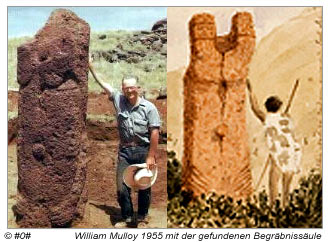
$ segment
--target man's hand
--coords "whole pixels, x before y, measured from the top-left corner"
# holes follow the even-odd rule
[[[159,137],[159,129],[157,128],[151,128],[150,133],[150,146],[148,154],[146,159],[146,163],[149,170],[153,169],[155,167],[156,163],[156,158],[155,160],[157,148]]]
[[[146,159],[147,168],[150,170],[153,170],[156,166],[156,161],[155,156],[148,156]]]

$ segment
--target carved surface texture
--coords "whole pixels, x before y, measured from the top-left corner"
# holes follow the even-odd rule
[[[183,180],[184,188],[193,191],[196,195],[212,191],[238,198],[245,197],[252,193],[252,182],[249,157],[249,149],[247,139],[245,104],[245,82],[248,72],[248,66],[254,50],[255,42],[255,35],[253,21],[251,15],[245,11],[237,14],[232,18],[231,32],[225,36],[216,37],[216,28],[213,15],[207,14],[198,14],[193,16],[189,24],[190,32],[191,54],[190,64],[184,78],[184,147],[183,170]]]
[[[90,26],[70,11],[60,9],[53,12],[46,24],[36,35],[32,41],[18,48],[18,81],[20,85],[19,110],[18,155],[18,201],[16,210],[18,223],[21,227],[58,227],[69,226],[74,219],[82,215],[87,196],[85,185],[87,167],[86,152],[86,142],[85,122],[87,106],[88,58]]]

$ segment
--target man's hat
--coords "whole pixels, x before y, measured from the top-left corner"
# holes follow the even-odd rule
[[[123,175],[123,179],[126,185],[131,188],[135,190],[144,190],[150,187],[155,183],[157,176],[158,170],[157,172],[157,167],[151,170],[147,169],[147,167],[146,163],[142,163],[144,164],[134,164],[127,167],[124,171]]]

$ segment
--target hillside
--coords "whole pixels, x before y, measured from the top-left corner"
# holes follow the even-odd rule
[[[315,22],[321,18],[321,13],[320,9],[307,9],[300,15],[292,19],[287,23],[276,28],[259,43],[251,63],[249,77],[261,107],[268,96],[275,94],[286,104],[294,84],[295,80],[299,78],[300,82],[289,112],[295,124],[296,137],[303,148],[302,169],[304,175],[313,167],[319,167],[322,148],[319,143],[321,139],[319,126],[322,119],[320,105],[322,100],[320,95],[322,88],[321,59],[320,60],[321,47],[318,43],[319,39],[318,31],[320,31],[319,25]],[[248,128],[250,132],[250,144],[252,153],[251,158],[253,169],[255,175],[260,174],[266,154],[266,150],[264,145],[264,137],[262,127],[249,111],[247,115]]]
[[[143,88],[147,91],[151,89],[158,89],[166,86],[166,68],[167,42],[166,29],[159,29],[154,31],[126,31],[120,30],[114,31],[92,32],[90,39],[90,53],[93,58],[93,65],[99,77],[116,87],[120,87],[120,83],[124,74],[133,74],[139,76]],[[18,85],[16,79],[17,51],[17,47],[33,38],[31,37],[21,37],[17,38],[12,38],[8,39],[8,90],[18,90]],[[91,75],[89,77],[89,91],[101,91],[100,87],[96,84]]]

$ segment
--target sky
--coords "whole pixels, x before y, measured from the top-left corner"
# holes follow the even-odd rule
[[[66,7],[64,8],[69,9],[76,13],[80,17],[89,23],[93,32],[98,32],[106,30],[150,30],[153,24],[160,19],[166,18],[167,14],[167,7]],[[8,7],[8,38],[26,36],[33,36],[38,30],[42,28],[53,10],[54,10],[60,7]]]

